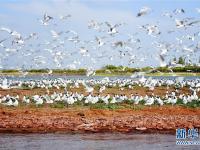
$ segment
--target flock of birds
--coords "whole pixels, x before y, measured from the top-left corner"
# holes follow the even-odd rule
[[[186,80],[182,77],[177,77],[176,80],[164,79],[157,79],[147,78],[149,79],[143,77],[131,79],[122,79],[110,80],[107,76],[101,80],[89,79],[80,79],[76,80],[68,79],[61,79],[63,78],[55,79],[34,80],[26,81],[14,81],[5,79],[1,81],[0,88],[5,90],[14,88],[17,89],[21,89],[25,87],[31,89],[45,89],[45,93],[41,95],[25,95],[20,98],[19,95],[14,96],[6,95],[4,96],[0,95],[0,104],[8,106],[13,106],[17,107],[19,104],[19,102],[27,104],[32,104],[41,105],[46,103],[51,104],[59,102],[63,102],[68,105],[71,105],[79,101],[85,104],[93,104],[97,103],[102,102],[106,104],[121,103],[126,101],[130,101],[134,104],[144,103],[142,104],[147,105],[160,104],[158,105],[170,104],[175,105],[180,99],[183,105],[194,101],[196,102],[200,102],[200,97],[198,97],[198,92],[200,92],[200,79],[192,80]],[[133,91],[136,86],[147,88],[151,91],[151,95],[142,96],[136,93],[131,95],[119,94],[103,94],[107,88],[118,88],[122,91],[126,88]],[[166,87],[166,94],[162,96],[154,95],[154,91],[156,87],[162,87]],[[84,92],[71,92],[66,89],[79,88],[84,87]],[[184,94],[179,91],[184,87],[188,87],[190,91],[190,94]],[[55,89],[55,88],[61,91],[50,94],[50,89]],[[94,86],[99,87],[97,94],[94,94]],[[167,90],[171,87],[175,87],[175,91],[170,92]]]
[[[199,57],[200,43],[199,39],[200,35],[200,31],[196,30],[200,27],[200,20],[193,17],[188,17],[185,9],[181,8],[171,11],[162,13],[162,16],[172,22],[172,26],[168,31],[168,28],[161,29],[160,22],[152,23],[144,23],[138,27],[139,32],[131,33],[132,32],[125,33],[121,31],[122,27],[128,24],[123,22],[117,23],[113,23],[109,21],[100,22],[93,19],[88,21],[88,28],[89,32],[95,32],[95,36],[91,39],[87,40],[83,40],[80,34],[76,31],[71,29],[65,30],[67,24],[73,16],[71,14],[59,16],[58,18],[45,13],[43,17],[38,20],[43,30],[49,33],[48,38],[44,38],[42,32],[33,32],[28,35],[25,35],[8,27],[0,26],[0,35],[2,35],[0,41],[0,69],[4,69],[10,65],[5,63],[10,57],[17,59],[17,55],[21,56],[19,61],[24,63],[16,67],[24,76],[28,75],[27,68],[32,69],[39,68],[50,65],[53,68],[65,68],[76,69],[87,60],[90,64],[84,63],[87,70],[87,77],[95,75],[94,66],[100,62],[111,62],[114,60],[121,62],[128,60],[128,65],[131,66],[148,60],[148,55],[155,59],[159,60],[159,66],[176,65],[176,62],[167,62],[168,56],[172,53],[181,53],[186,55],[188,63],[193,63],[192,56]],[[194,101],[200,101],[197,93],[200,91],[200,80],[193,80],[187,81],[180,77],[175,80],[170,80],[146,78],[142,77],[137,79],[111,80],[107,77],[102,80],[87,79],[71,80],[58,79],[52,80],[48,79],[42,80],[20,81],[7,81],[7,79],[1,79],[0,88],[4,90],[15,88],[21,88],[26,87],[30,89],[39,88],[46,89],[46,94],[29,96],[25,95],[23,97],[6,95],[0,95],[0,104],[8,106],[18,106],[20,101],[27,104],[34,103],[38,105],[46,103],[50,104],[61,101],[69,104],[73,104],[79,101],[86,103],[90,103],[94,104],[102,101],[106,104],[113,103],[120,103],[129,100],[138,105],[142,100],[145,105],[152,105],[157,103],[163,105],[168,103],[172,104],[176,104],[179,99],[185,104]],[[152,91],[152,95],[142,96],[138,94],[132,94],[132,96],[112,94],[103,95],[102,93],[108,88],[116,87],[123,91],[126,88],[134,90],[134,86],[141,86],[147,88]],[[143,47],[146,41],[139,34],[144,34],[144,36],[152,40],[151,44],[152,48],[157,50],[158,53],[142,52]],[[136,20],[152,13],[152,9],[148,7],[142,7],[136,15]],[[166,95],[161,97],[153,94],[156,87],[166,86]],[[73,93],[66,90],[69,86],[71,88],[75,87],[78,88],[83,85],[86,94],[77,92]],[[191,95],[180,94],[180,89],[187,86],[191,91]],[[63,89],[65,91],[51,94],[48,90],[53,88]],[[100,86],[98,95],[93,94],[95,85]],[[174,92],[168,93],[167,89],[172,86],[176,89]],[[196,8],[197,15],[200,14],[200,8]],[[170,38],[166,39],[161,37],[168,35]],[[60,28],[60,24],[65,27],[62,31]],[[49,75],[54,72],[49,68]],[[63,61],[68,60],[67,66]],[[72,46],[70,51],[68,45]]]
[[[57,17],[52,16],[46,13],[44,14],[43,18],[37,20],[42,26],[43,31],[48,33],[48,37],[43,37],[43,34],[39,32],[33,32],[28,35],[24,35],[8,27],[0,26],[0,35],[5,38],[0,39],[0,68],[4,69],[10,65],[8,61],[10,57],[19,59],[15,65],[19,64],[16,68],[26,73],[24,70],[27,68],[43,68],[46,66],[53,66],[50,68],[67,68],[76,69],[82,66],[91,69],[98,63],[111,62],[115,60],[121,60],[117,62],[124,62],[128,61],[127,65],[131,66],[139,64],[143,62],[148,62],[150,57],[155,60],[158,60],[160,66],[165,66],[176,62],[169,63],[169,57],[172,51],[175,56],[174,52],[185,55],[187,63],[192,63],[194,59],[191,57],[195,57],[197,64],[198,62],[198,54],[200,47],[199,36],[200,38],[200,32],[197,30],[200,25],[200,20],[193,17],[187,17],[187,11],[182,8],[171,11],[162,13],[162,17],[166,17],[166,21],[168,20],[173,25],[168,31],[167,27],[163,29],[160,22],[156,20],[156,23],[145,23],[141,25],[138,25],[138,32],[132,33],[131,32],[125,33],[121,30],[124,25],[125,29],[128,23],[121,22],[119,23],[113,23],[109,21],[100,22],[93,19],[88,21],[88,32],[95,32],[95,36],[91,39],[87,40],[83,40],[81,35],[76,31],[72,29],[66,30],[61,28],[66,27],[73,15],[70,14]],[[143,52],[143,45],[145,45],[146,39],[142,38],[148,36],[152,41],[149,45],[151,48],[156,50],[156,54]],[[142,7],[136,15],[138,19],[150,14],[155,11],[148,7]],[[196,9],[197,14],[200,13],[199,8]],[[147,34],[142,37],[139,37],[143,34]],[[14,56],[16,55],[20,56],[19,58]],[[166,36],[170,38],[162,38]],[[24,61],[20,60],[24,57]],[[67,64],[63,63],[67,60]],[[168,41],[172,39],[174,41]],[[86,63],[86,58],[88,62]]]

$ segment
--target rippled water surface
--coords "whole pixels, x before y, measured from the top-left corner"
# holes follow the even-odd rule
[[[93,77],[81,76],[78,75],[74,76],[57,75],[48,75],[50,76],[46,75],[42,76],[43,75],[31,75],[29,76],[24,76],[26,77],[18,76],[4,76],[0,77],[1,78],[7,78],[9,80],[34,80],[51,79],[58,79],[56,78],[69,79],[73,80],[82,79],[90,79],[101,80],[106,77],[102,76],[91,76]],[[161,79],[171,79],[173,80],[177,78],[179,76],[146,76],[146,78]],[[110,76],[109,78],[110,80],[123,79],[133,79],[129,76]],[[189,80],[200,79],[200,77],[198,76],[187,76],[183,78],[185,79],[183,80]]]
[[[137,149],[139,150],[143,149],[147,150],[154,149],[154,150],[161,149],[173,150],[175,149],[179,150],[184,149],[199,149],[199,146],[175,146],[175,135],[157,134],[123,134],[99,133],[97,134],[0,134],[0,149],[3,150],[47,150],[85,150],[130,150]]]

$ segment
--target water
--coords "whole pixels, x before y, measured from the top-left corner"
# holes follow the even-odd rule
[[[0,150],[75,150],[131,150],[148,150],[152,149],[156,150],[158,149],[167,150],[195,149],[199,149],[199,146],[179,146],[175,145],[175,135],[157,134],[124,134],[116,133],[118,134],[110,133],[97,133],[93,134],[0,134]]]
[[[66,79],[70,79],[74,80],[79,79],[92,79],[101,80],[106,77],[102,76],[91,76],[93,77],[81,76],[78,75],[74,76],[57,75],[48,75],[50,76],[46,75],[42,76],[43,75],[31,75],[29,76],[24,76],[26,77],[18,76],[5,76],[0,77],[1,78],[5,78],[9,80],[17,80],[21,81],[34,80],[51,79],[55,79],[59,78]],[[158,79],[171,79],[173,80],[177,78],[179,76],[151,76],[151,78]],[[121,79],[131,79],[131,77],[129,76],[111,76],[108,78],[112,80]],[[189,80],[200,79],[200,77],[198,76],[187,76],[183,78],[185,79],[183,80]],[[149,78],[149,76],[146,77]]]

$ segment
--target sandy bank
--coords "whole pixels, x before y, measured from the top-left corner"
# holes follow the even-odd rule
[[[141,110],[130,110],[126,109],[116,110],[101,110],[85,108],[67,108],[63,109],[49,108],[30,108],[26,107],[16,108],[12,108],[0,107],[0,132],[15,133],[44,133],[59,132],[63,133],[68,132],[143,132],[150,133],[148,132],[170,133],[175,134],[175,130],[178,128],[200,128],[200,109],[191,109],[178,106],[167,106],[159,107],[153,106],[155,107],[146,107]]]

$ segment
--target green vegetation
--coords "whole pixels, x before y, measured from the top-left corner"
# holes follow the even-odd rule
[[[137,110],[141,110],[145,108],[146,107],[163,107],[156,103],[150,106],[145,106],[145,101],[142,101],[138,104],[134,104],[133,101],[130,101],[128,100],[121,103],[117,103],[111,104],[112,103],[106,104],[100,101],[98,103],[92,104],[91,103],[85,104],[83,102],[75,103],[72,105],[67,105],[67,104],[63,102],[59,102],[52,104],[50,104],[48,105],[52,108],[64,109],[65,108],[79,108],[77,107],[85,108],[96,109],[111,110],[126,109]],[[200,108],[200,101],[194,100],[191,102],[186,103],[188,104],[183,104],[183,101],[179,99],[175,105],[178,106],[180,106],[188,108]],[[164,104],[165,107],[165,105],[172,106],[172,104]],[[39,106],[42,107],[43,107],[43,105]]]
[[[200,108],[200,101],[193,101],[189,103],[185,106],[192,108]]]
[[[58,74],[64,74],[68,75],[66,74],[73,75],[85,75],[86,74],[86,70],[84,69],[73,70],[69,69],[62,69],[64,70],[59,69],[55,69],[54,71],[53,69],[53,73]]]
[[[159,67],[155,69],[154,68],[154,72],[158,72],[158,71],[163,73],[178,72],[189,72],[196,73],[200,73],[200,67],[198,66],[185,66],[183,67],[175,67],[171,68],[165,67]]]
[[[120,109],[121,108],[122,110],[123,107],[117,104],[109,104],[107,105],[103,103],[99,103],[95,104],[91,104],[90,106],[90,109],[106,109],[111,110]]]
[[[184,60],[187,58],[183,58],[181,55],[179,58],[174,57],[173,60],[174,63],[182,65],[187,65],[186,61]]]
[[[90,104],[90,109],[96,109],[111,110],[126,109],[136,110],[140,110],[144,109],[144,106],[140,105],[141,104],[137,105],[131,104],[121,103],[109,104],[101,103],[97,103],[95,104]]]
[[[133,68],[120,66],[108,65],[104,67],[96,70],[96,75],[99,76],[108,76],[123,75],[127,75],[129,76],[136,72],[146,72],[146,75],[160,76],[179,75],[187,76],[188,75],[200,75],[200,66],[193,65],[189,65],[182,67],[160,67],[154,68],[150,67],[138,68]],[[69,69],[53,69],[52,72],[52,74],[71,75],[86,75],[87,70],[85,69],[79,69],[75,70]],[[27,75],[40,74],[49,74],[49,69],[34,69],[30,70],[24,70],[30,74]],[[22,73],[18,70],[0,70],[0,73],[4,75],[19,75]],[[180,57],[179,60],[180,64],[181,62],[182,64],[184,59]],[[197,74],[192,74],[192,73],[196,73]]]
[[[46,69],[33,69],[28,71],[30,73],[48,73],[48,70]]]
[[[180,64],[184,65],[185,63],[185,59],[183,57],[179,57],[178,64]]]
[[[28,104],[21,103],[20,102],[19,107],[23,107],[38,108],[44,108],[49,107],[54,109],[58,109],[83,108],[95,109],[110,110],[114,110],[127,109],[136,111],[138,110],[142,110],[149,107],[160,107],[169,106],[173,106],[172,104],[164,104],[164,106],[160,106],[156,101],[153,105],[149,106],[144,106],[145,102],[144,100],[140,102],[138,103],[140,104],[134,104],[134,102],[132,101],[127,100],[120,103],[110,103],[106,104],[100,101],[99,102],[94,104],[88,103],[87,104],[82,101],[79,101],[71,105],[69,105],[65,102],[56,102],[52,104],[48,104],[36,105],[32,103]],[[196,100],[191,101],[193,102],[189,102],[186,104],[184,104],[182,100],[178,99],[176,104],[174,106],[179,106],[187,108],[193,108],[200,109],[200,101]],[[6,107],[14,109],[17,107],[10,106],[6,106],[2,104],[0,104],[0,108]]]
[[[65,103],[63,102],[58,102],[56,103],[50,104],[50,107],[53,108],[61,108],[59,109],[65,108]]]
[[[1,70],[0,73],[19,73],[19,71],[17,70]]]

